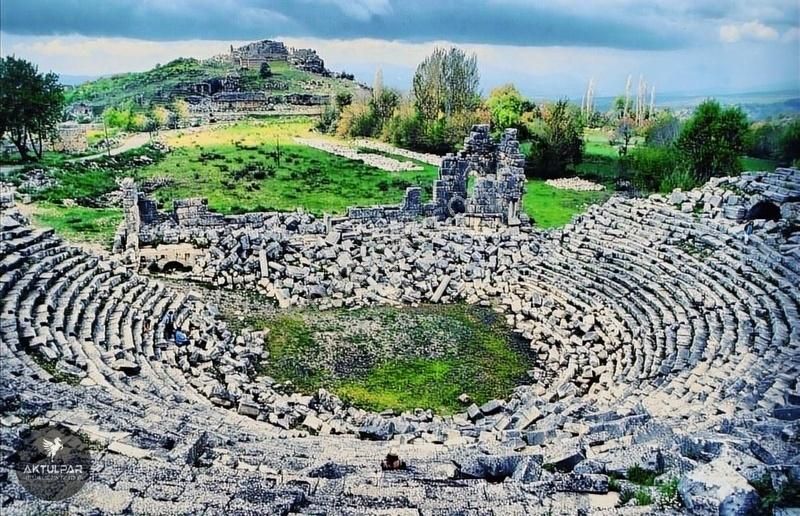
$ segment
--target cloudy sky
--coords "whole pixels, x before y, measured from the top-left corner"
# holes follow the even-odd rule
[[[60,74],[92,76],[143,70],[181,56],[204,58],[225,51],[229,45],[257,39],[281,39],[291,46],[316,48],[330,69],[351,71],[368,83],[380,66],[387,84],[407,89],[416,64],[436,46],[455,44],[477,54],[485,90],[510,81],[530,96],[578,96],[590,78],[595,77],[597,95],[615,95],[623,90],[627,76],[643,76],[662,93],[721,94],[783,89],[800,91],[800,2],[794,0],[381,0],[1,0],[0,5],[0,44],[3,54],[14,54]]]

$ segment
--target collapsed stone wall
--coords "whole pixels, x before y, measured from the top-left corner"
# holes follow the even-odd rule
[[[223,233],[283,226],[288,233],[303,232],[310,234],[330,233],[333,226],[349,221],[375,224],[410,221],[431,216],[441,221],[451,219],[458,224],[467,224],[492,222],[513,226],[518,226],[525,217],[522,213],[522,194],[524,190],[524,158],[519,149],[516,130],[506,129],[497,143],[492,140],[488,125],[475,125],[465,139],[464,149],[457,154],[445,156],[439,169],[439,177],[433,184],[433,199],[425,204],[422,200],[422,188],[409,187],[401,203],[393,205],[348,208],[346,217],[329,219],[329,223],[315,224],[315,218],[300,214],[303,224],[294,221],[294,215],[275,213],[256,213],[228,217],[209,212],[207,200],[200,198],[174,200],[172,213],[159,213],[153,200],[137,193],[131,180],[124,183],[126,219],[120,228],[114,246],[115,252],[136,249],[129,258],[132,262],[139,262],[138,244],[154,247],[163,244],[191,243],[203,247]],[[478,177],[472,196],[467,191],[467,182],[471,173]]]
[[[88,141],[86,135],[88,124],[80,124],[71,121],[58,124],[56,133],[52,139],[45,140],[43,149],[57,152],[78,153],[88,150]]]
[[[434,212],[432,204],[422,203],[422,189],[418,187],[409,187],[406,191],[403,201],[398,205],[375,206],[369,207],[350,207],[347,211],[347,218],[352,220],[369,221],[376,221],[380,220],[393,221],[408,221],[423,217],[432,216]]]
[[[472,127],[469,135],[465,137],[463,149],[456,154],[449,154],[442,159],[437,180],[432,184],[433,198],[431,202],[423,204],[419,198],[421,190],[408,189],[405,200],[400,205],[365,208],[352,208],[347,211],[349,216],[363,220],[410,220],[420,216],[435,216],[439,221],[464,215],[468,225],[484,223],[492,221],[513,226],[519,225],[526,218],[522,209],[525,177],[524,173],[525,159],[519,148],[516,129],[506,129],[497,143],[492,140],[489,124],[479,124]],[[473,193],[468,192],[468,181],[470,176],[476,177]]]

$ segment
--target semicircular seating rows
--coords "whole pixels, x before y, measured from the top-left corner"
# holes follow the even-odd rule
[[[377,514],[386,509],[393,514],[488,514],[527,514],[575,510],[585,499],[558,500],[556,484],[488,483],[483,478],[454,478],[453,461],[477,451],[500,457],[526,450],[544,454],[546,461],[578,443],[588,449],[587,439],[600,430],[574,430],[575,425],[628,421],[644,413],[670,431],[689,422],[706,432],[719,421],[766,416],[798,396],[800,368],[800,265],[797,235],[784,242],[775,231],[756,231],[744,242],[738,224],[675,209],[661,199],[616,199],[591,208],[571,224],[542,238],[539,253],[526,253],[524,263],[515,264],[517,281],[512,294],[494,299],[514,318],[517,328],[531,338],[553,380],[534,405],[549,415],[537,424],[518,425],[524,430],[546,432],[542,441],[521,432],[489,438],[465,415],[436,419],[442,439],[377,442],[287,428],[263,417],[256,422],[214,401],[214,387],[199,383],[194,367],[223,369],[219,384],[247,382],[254,375],[248,364],[216,354],[199,361],[164,344],[164,314],[173,310],[178,326],[193,326],[211,350],[236,348],[243,357],[252,337],[229,331],[197,293],[180,291],[104,257],[94,256],[64,243],[50,230],[35,230],[11,212],[3,216],[0,243],[0,350],[3,360],[1,404],[10,415],[3,421],[3,436],[12,440],[21,426],[60,421],[96,442],[96,469],[88,485],[73,499],[49,505],[34,499],[9,480],[6,466],[1,503],[10,511],[99,508],[102,512],[165,513],[246,513]],[[395,476],[380,472],[379,461],[392,447],[414,466],[413,473]],[[800,192],[797,172],[774,184],[788,192]],[[517,393],[507,406],[521,406],[525,394]],[[571,329],[586,325],[580,337]],[[512,425],[519,419],[509,408]],[[318,465],[333,460],[326,470]]]

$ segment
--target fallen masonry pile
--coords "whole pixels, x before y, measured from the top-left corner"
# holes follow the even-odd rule
[[[410,161],[400,161],[396,159],[378,154],[365,152],[361,152],[356,148],[346,145],[334,143],[328,140],[320,139],[295,137],[294,141],[301,144],[336,155],[357,161],[361,161],[367,165],[391,172],[410,171],[422,170],[422,167]]]
[[[574,177],[572,178],[562,178],[546,180],[546,184],[555,188],[562,189],[580,191],[601,191],[605,189],[604,185],[595,183],[591,181],[582,178]]]
[[[13,443],[27,427],[59,422],[84,433],[99,448],[93,454],[99,473],[74,498],[50,505],[29,496],[11,481],[2,483],[4,513],[99,509],[109,513],[238,512],[332,514],[450,514],[457,510],[482,514],[574,514],[614,503],[610,478],[627,490],[643,489],[657,500],[652,512],[667,512],[676,500],[658,499],[660,489],[632,485],[634,465],[664,480],[676,479],[684,512],[692,514],[750,514],[761,501],[754,485],[764,480],[777,487],[800,481],[796,463],[800,425],[800,236],[797,229],[800,171],[781,168],[774,173],[715,180],[698,190],[642,199],[614,199],[585,213],[563,229],[542,234],[527,229],[484,232],[432,220],[390,225],[350,220],[334,226],[292,214],[272,219],[260,214],[253,229],[193,226],[194,238],[208,237],[202,275],[236,285],[265,289],[286,306],[312,303],[327,306],[464,299],[493,306],[505,314],[543,360],[538,382],[517,388],[509,398],[465,407],[465,412],[444,418],[423,410],[396,415],[370,413],[350,407],[323,390],[305,395],[259,374],[255,364],[268,357],[263,344],[269,334],[229,332],[198,294],[177,292],[118,263],[70,248],[48,231],[34,230],[9,209],[0,220],[0,349],[4,363],[0,401],[3,443]],[[179,326],[189,329],[193,344],[180,348],[164,343],[162,315],[174,309]],[[755,219],[757,207],[778,209],[779,220]],[[407,468],[387,469],[380,464],[391,451]],[[187,216],[205,216],[199,206],[188,204]],[[13,479],[4,460],[2,474]]]
[[[369,139],[357,139],[354,144],[358,147],[373,149],[386,153],[398,155],[426,163],[437,167],[441,165],[442,157],[434,154],[416,152],[394,146],[380,141]]]

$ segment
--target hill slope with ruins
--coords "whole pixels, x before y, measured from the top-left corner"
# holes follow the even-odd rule
[[[176,99],[185,99],[192,107],[203,105],[212,110],[267,111],[272,106],[283,104],[306,105],[322,105],[338,92],[358,93],[365,89],[344,72],[333,72],[327,69],[323,60],[313,49],[290,49],[280,42],[264,40],[237,48],[231,47],[229,52],[209,59],[180,58],[145,72],[119,74],[86,82],[66,91],[66,102],[98,113],[108,106],[118,106],[128,103],[137,106],[168,103]],[[270,77],[261,77],[260,70],[264,62],[271,68]]]

